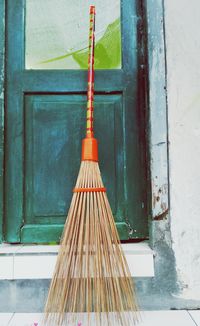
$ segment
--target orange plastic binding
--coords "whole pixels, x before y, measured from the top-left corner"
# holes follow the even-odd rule
[[[82,141],[82,155],[81,160],[84,161],[94,161],[98,162],[98,146],[97,139],[96,139],[92,137],[87,137],[89,138],[84,138]]]
[[[73,192],[106,192],[106,188],[102,187],[103,188],[75,188],[74,187]]]
[[[97,13],[95,11],[95,6],[94,5],[90,5],[90,14],[91,14],[95,13],[93,14]]]

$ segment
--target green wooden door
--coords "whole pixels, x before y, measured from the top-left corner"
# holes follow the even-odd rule
[[[69,206],[80,163],[81,140],[84,136],[87,76],[87,71],[83,69],[25,69],[25,39],[26,1],[20,0],[8,0],[7,4],[6,81],[6,108],[5,123],[6,127],[5,154],[5,239],[9,242],[47,242],[58,241],[61,234]],[[143,111],[139,102],[141,89],[139,93],[139,49],[141,45],[138,36],[138,23],[141,18],[138,11],[138,0],[128,0],[121,3],[121,13],[122,68],[114,69],[102,69],[96,70],[95,79],[95,127],[96,135],[99,141],[100,166],[117,227],[123,240],[144,238],[148,237],[147,224],[147,198]],[[86,27],[81,33],[88,34]],[[88,6],[82,10],[89,11]]]

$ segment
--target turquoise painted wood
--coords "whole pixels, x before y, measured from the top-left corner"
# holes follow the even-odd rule
[[[4,70],[5,50],[4,46],[5,42],[5,27],[4,23],[5,19],[5,5],[4,1],[0,0],[0,244],[3,240],[3,191],[4,185],[3,181],[4,171]]]
[[[6,121],[6,145],[5,159],[6,163],[5,180],[5,237],[7,242],[46,242],[59,241],[71,199],[71,192],[76,180],[80,164],[81,140],[84,136],[87,77],[87,72],[82,70],[71,71],[49,70],[24,70],[24,27],[25,1],[19,0],[7,0],[7,48]],[[137,7],[137,1],[128,0],[122,4],[122,56],[123,68],[119,70],[102,70],[96,72],[95,120],[95,127],[96,135],[99,141],[100,166],[104,182],[107,189],[109,199],[121,239],[137,238],[144,238],[148,237],[147,226],[147,205],[145,151],[144,142],[143,117],[139,100],[140,94],[139,90],[138,27],[139,15]]]

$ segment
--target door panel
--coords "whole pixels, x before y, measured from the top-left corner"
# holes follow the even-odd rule
[[[60,224],[64,224],[72,195],[72,190],[75,184],[80,164],[81,140],[84,130],[85,111],[86,95],[25,95],[25,137],[24,141],[25,145],[25,175],[24,180],[25,184],[24,203],[25,208],[23,226],[20,228],[24,238],[32,237],[37,224],[37,231],[34,236],[34,241],[40,242],[42,230],[47,225],[53,227],[55,234],[51,234],[51,241],[57,241],[57,235],[60,231]],[[122,97],[120,94],[110,95],[102,95],[95,96],[95,116],[96,120],[95,129],[97,138],[102,140],[99,143],[99,154],[101,158],[100,166],[103,173],[103,178],[107,188],[109,199],[121,237],[125,237],[126,225],[122,219],[123,213],[124,184],[123,165],[123,130]],[[71,138],[73,134],[73,143]],[[39,232],[39,238],[36,236]]]
[[[24,46],[25,32],[25,8],[26,2],[22,0],[7,0],[7,39],[6,46],[7,60],[6,67],[7,71],[6,94],[6,138],[5,205],[5,237],[7,242],[46,242],[59,241],[71,199],[80,164],[81,140],[84,136],[86,105],[87,70],[25,70]],[[138,49],[140,45],[137,40],[138,22],[137,1],[128,0],[121,5],[122,63],[122,69],[95,70],[95,133],[99,143],[100,168],[121,240],[144,238],[148,237],[147,224],[147,204],[145,151],[143,122],[143,117],[140,111],[138,78],[139,72]]]
[[[85,119],[85,110],[83,109],[86,101],[86,95],[38,95],[34,96],[28,95],[25,98],[25,219],[25,224],[30,223],[42,224],[47,223],[64,223],[67,211],[68,211],[73,188],[75,184],[80,164],[81,140],[85,130],[83,122]],[[123,147],[122,98],[121,95],[97,95],[95,99],[95,116],[96,120],[95,129],[97,137],[102,140],[99,143],[99,154],[101,158],[101,168],[104,172],[104,181],[107,186],[108,194],[113,213],[116,217],[121,215],[120,208],[120,203],[117,199],[123,191],[123,181],[120,186],[119,180],[123,180],[123,170],[121,169],[123,153]],[[70,136],[73,135],[73,143]],[[103,142],[106,138],[106,144]],[[119,189],[116,188],[119,183]]]

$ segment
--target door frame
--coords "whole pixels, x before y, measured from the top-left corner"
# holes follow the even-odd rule
[[[26,145],[26,126],[24,118],[26,110],[25,99],[26,95],[52,94],[84,93],[87,79],[87,70],[72,70],[68,69],[60,70],[55,69],[47,70],[25,70],[25,26],[26,0],[6,0],[6,95],[5,100],[6,104],[5,121],[6,136],[5,149],[5,159],[6,163],[4,189],[4,206],[5,218],[4,222],[5,240],[9,242],[44,243],[52,241],[59,241],[63,224],[45,223],[28,223],[25,214],[26,188],[26,149],[30,147]],[[140,69],[142,53],[141,49],[143,36],[140,32],[142,19],[138,1],[127,0],[126,2],[121,1],[122,56],[122,69],[113,69],[95,70],[95,94],[122,94],[123,116],[122,124],[123,128],[123,139],[124,153],[123,176],[120,177],[122,188],[117,196],[121,209],[117,211],[116,224],[121,240],[127,240],[131,238],[137,239],[147,239],[148,233],[146,178],[146,148],[143,121],[144,117],[143,92],[144,88]],[[121,195],[124,188],[123,197]]]
[[[0,0],[0,244],[3,240],[3,236],[4,206],[4,92],[5,70],[5,0]]]
[[[144,22],[146,26],[145,30],[148,36],[147,41],[147,59],[146,64],[148,64],[148,104],[149,110],[146,128],[147,131],[149,172],[149,221],[159,221],[165,219],[168,213],[168,190],[169,186],[168,179],[168,154],[167,111],[166,88],[166,71],[165,48],[164,27],[163,23],[164,15],[162,0],[156,0],[156,6],[153,0],[137,0],[143,11]],[[3,194],[4,186],[4,141],[6,137],[4,130],[4,113],[5,103],[4,99],[5,65],[5,21],[6,17],[5,10],[5,0],[0,0],[0,242],[4,240],[3,233],[4,211],[4,198]],[[153,229],[150,222],[150,240],[153,240],[152,235]],[[156,74],[159,66],[162,73]],[[155,18],[155,10],[158,10],[159,14]]]

